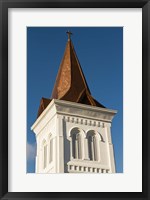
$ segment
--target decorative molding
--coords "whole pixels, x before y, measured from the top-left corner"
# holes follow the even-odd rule
[[[81,125],[85,125],[93,127],[99,127],[104,128],[105,126],[105,122],[95,120],[87,119],[79,117],[72,117],[67,115],[63,115],[63,118],[65,122],[68,122]]]

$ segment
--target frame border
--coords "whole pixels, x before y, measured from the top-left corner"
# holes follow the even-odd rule
[[[92,0],[61,0],[5,0],[0,0],[0,67],[0,199],[29,199],[27,200],[34,199],[62,199],[67,198],[74,199],[78,199],[87,198],[91,199],[98,198],[109,200],[113,198],[119,198],[124,200],[133,198],[140,200],[146,200],[150,199],[150,193],[148,190],[150,179],[150,173],[148,169],[150,168],[150,148],[148,143],[150,140],[150,134],[149,136],[150,128],[149,122],[150,118],[150,106],[148,103],[150,99],[150,68],[149,70],[150,64],[150,0]],[[143,162],[142,165],[142,192],[117,192],[111,192],[107,193],[103,192],[96,192],[94,193],[90,192],[86,193],[72,192],[61,192],[57,193],[51,192],[32,192],[28,193],[24,192],[8,192],[8,9],[10,8],[142,8],[142,131],[143,135],[142,144],[142,158]]]

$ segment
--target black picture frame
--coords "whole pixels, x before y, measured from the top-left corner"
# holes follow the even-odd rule
[[[146,200],[150,199],[150,191],[148,190],[150,183],[150,171],[149,173],[150,165],[150,128],[149,124],[150,112],[150,107],[148,103],[150,102],[150,2],[147,0],[98,0],[96,1],[90,0],[27,0],[0,0],[0,45],[0,86],[0,198],[3,199],[43,199],[63,199],[67,198],[72,199],[81,199],[85,198],[92,199],[96,198],[105,199],[131,199]],[[66,192],[62,193],[46,192],[37,192],[39,193],[32,192],[28,193],[22,192],[8,192],[8,125],[8,60],[8,8],[142,8],[142,161],[142,192],[108,192],[110,193],[100,192],[93,193],[91,192],[83,193],[75,192],[77,193]]]

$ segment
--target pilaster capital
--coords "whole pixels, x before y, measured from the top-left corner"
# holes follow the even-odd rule
[[[104,123],[104,127],[111,128],[111,123]]]

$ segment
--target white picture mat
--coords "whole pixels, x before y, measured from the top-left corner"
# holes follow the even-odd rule
[[[8,35],[9,43],[9,57],[8,61],[9,65],[9,114],[9,133],[8,135],[9,139],[8,143],[9,147],[9,159],[8,172],[9,180],[8,191],[11,192],[142,192],[142,9],[102,9],[98,8],[94,9],[63,9],[59,8],[55,9],[20,9],[10,8],[8,19],[9,24],[8,28],[9,36]],[[106,27],[111,26],[120,26],[124,27],[123,32],[123,103],[124,122],[123,149],[124,173],[116,174],[26,174],[26,153],[27,107],[27,48],[27,35],[26,26],[53,26],[57,27],[62,26],[82,26],[80,27],[89,26],[101,26]]]

